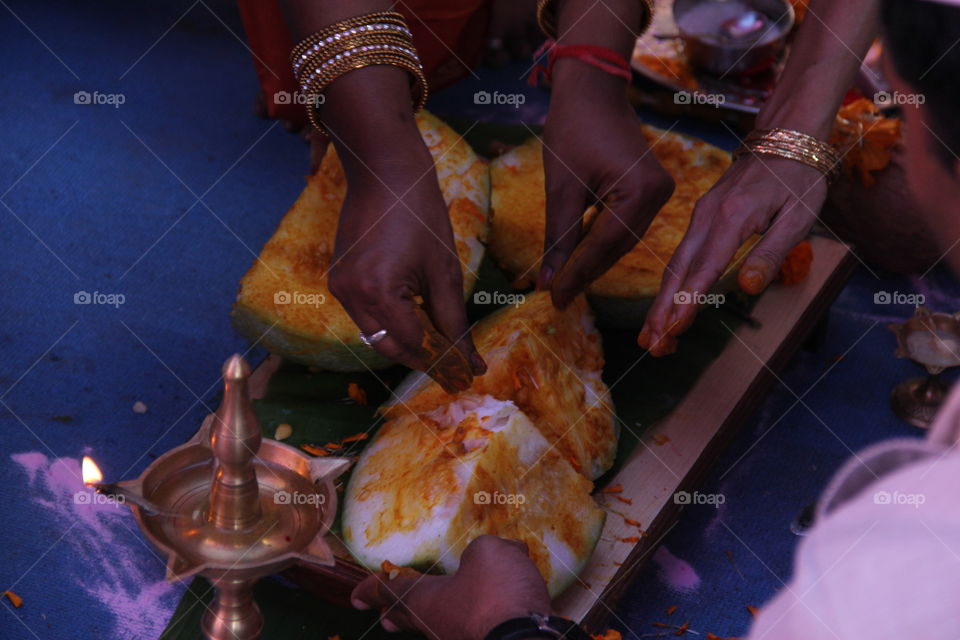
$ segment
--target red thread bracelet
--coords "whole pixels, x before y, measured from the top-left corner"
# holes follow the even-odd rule
[[[614,50],[606,47],[591,45],[564,45],[558,44],[548,39],[533,57],[538,58],[547,50],[547,66],[536,65],[528,78],[529,85],[536,86],[541,72],[548,81],[552,78],[553,66],[558,58],[573,58],[578,60],[612,75],[625,79],[629,82],[632,78],[632,72],[626,59]]]

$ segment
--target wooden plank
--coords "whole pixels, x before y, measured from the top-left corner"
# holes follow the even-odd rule
[[[773,285],[757,302],[752,315],[762,324],[758,329],[741,324],[718,358],[702,373],[692,390],[668,416],[647,430],[633,455],[610,483],[624,487],[621,496],[632,499],[632,506],[607,496],[600,499],[611,509],[645,525],[647,535],[634,545],[620,540],[640,535],[637,527],[626,524],[623,517],[609,513],[600,543],[580,579],[553,603],[559,614],[581,622],[588,630],[598,631],[629,583],[676,521],[683,506],[673,498],[678,491],[694,491],[707,469],[768,391],[779,370],[787,363],[842,289],[857,263],[846,245],[823,237],[812,237],[814,262],[807,280],[792,286]],[[659,446],[655,440],[664,436],[670,440]]]
[[[609,484],[623,486],[622,496],[632,500],[632,506],[608,496],[599,498],[610,510],[599,545],[579,581],[572,586],[553,603],[557,613],[578,621],[593,633],[599,631],[620,596],[679,516],[683,506],[673,499],[678,491],[693,492],[722,449],[760,403],[781,370],[798,349],[842,289],[857,263],[847,245],[817,235],[811,238],[815,259],[807,280],[790,287],[774,285],[757,301],[752,314],[762,325],[756,329],[742,323],[719,356],[702,373],[690,392],[667,417],[647,430],[632,456]],[[331,540],[337,551],[337,566],[330,568],[294,568],[285,575],[319,597],[348,607],[350,591],[368,572],[353,562],[338,541]],[[279,360],[271,357],[253,374],[257,381],[255,397],[259,396]],[[628,525],[619,514],[645,525],[646,533],[636,544],[621,541],[641,534],[636,526]],[[670,440],[659,446],[654,439],[663,436]]]

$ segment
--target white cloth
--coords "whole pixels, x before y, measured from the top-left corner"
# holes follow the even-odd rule
[[[849,460],[834,477],[819,501],[815,526],[797,548],[791,581],[758,613],[747,639],[796,640],[827,639],[901,640],[905,638],[960,638],[960,449],[957,445],[960,428],[960,384],[951,393],[925,440],[901,439],[876,444]]]

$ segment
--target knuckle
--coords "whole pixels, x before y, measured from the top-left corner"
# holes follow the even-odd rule
[[[388,284],[383,280],[369,275],[365,275],[344,283],[345,295],[355,295],[360,299],[368,303],[374,303],[382,301],[388,297]]]
[[[752,208],[753,202],[748,198],[738,193],[733,193],[724,198],[717,206],[717,216],[720,222],[725,225],[732,224],[743,224]]]
[[[767,263],[771,267],[777,266],[782,262],[785,255],[780,255],[782,252],[766,247],[758,247],[749,255],[753,261],[759,261]]]

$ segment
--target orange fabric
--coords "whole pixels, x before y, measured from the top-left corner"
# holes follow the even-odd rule
[[[489,0],[459,0],[455,2],[436,0],[401,0],[394,8],[405,16],[432,91],[446,86],[466,75],[480,60],[489,22]],[[289,63],[289,53],[295,44],[277,0],[237,0],[238,6],[269,117],[287,120],[300,125],[306,125],[306,115],[303,107],[285,99],[284,94],[293,95],[297,86]]]

